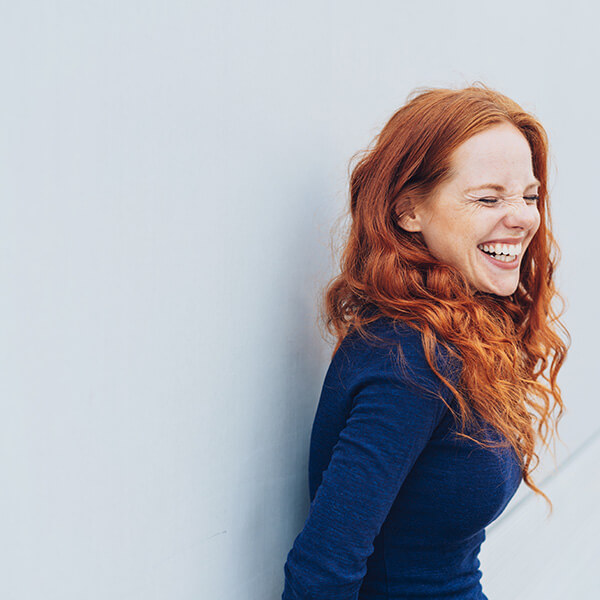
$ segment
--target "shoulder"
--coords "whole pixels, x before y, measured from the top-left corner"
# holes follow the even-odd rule
[[[344,385],[347,392],[353,395],[359,392],[364,388],[376,384],[405,389],[407,386],[431,392],[436,396],[440,393],[449,398],[449,391],[430,366],[425,355],[421,331],[406,322],[383,316],[365,327],[366,337],[355,329],[345,337],[332,360],[330,370],[336,377],[336,381]],[[458,382],[460,371],[460,363],[438,342],[435,351],[435,364],[437,369],[454,384]]]

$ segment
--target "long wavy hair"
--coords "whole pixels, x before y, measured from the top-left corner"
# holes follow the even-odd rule
[[[419,88],[410,94],[406,104],[396,111],[367,150],[354,156],[359,158],[350,175],[349,227],[342,250],[339,274],[327,284],[322,295],[321,320],[336,341],[334,355],[345,336],[353,329],[370,338],[365,326],[383,316],[402,321],[420,332],[425,355],[431,368],[452,392],[459,406],[461,428],[458,434],[484,447],[512,446],[520,461],[523,480],[534,492],[544,497],[553,512],[551,500],[534,484],[530,473],[540,464],[535,444],[540,440],[546,449],[565,410],[557,377],[572,339],[560,319],[567,304],[558,292],[553,279],[560,252],[552,233],[547,184],[549,152],[548,136],[539,121],[511,99],[478,81],[463,89]],[[521,262],[519,286],[511,296],[499,296],[473,289],[460,271],[431,255],[420,232],[406,232],[397,222],[414,205],[427,200],[439,184],[451,176],[451,153],[473,135],[504,121],[512,124],[524,135],[530,145],[534,173],[540,182],[538,210],[542,221]],[[438,368],[435,355],[438,343],[460,362],[460,376],[458,382]],[[481,418],[504,436],[499,442],[485,438]],[[552,305],[558,300],[561,310]],[[558,333],[564,333],[567,344]]]

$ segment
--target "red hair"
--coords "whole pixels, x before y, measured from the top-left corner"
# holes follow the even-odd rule
[[[334,353],[352,328],[369,338],[364,326],[383,315],[402,321],[420,331],[427,360],[438,377],[451,389],[460,407],[461,435],[485,447],[511,444],[519,458],[524,482],[552,506],[548,497],[533,483],[530,474],[540,463],[535,444],[540,440],[546,448],[564,409],[557,377],[569,347],[557,333],[562,330],[570,344],[570,335],[560,320],[566,306],[552,279],[561,253],[552,234],[547,185],[548,137],[539,121],[506,96],[478,82],[463,89],[420,88],[410,95],[405,105],[397,110],[354,167],[350,177],[350,226],[342,253],[340,273],[324,289],[322,315],[326,329],[338,339]],[[451,153],[473,135],[504,121],[513,124],[526,137],[531,149],[533,172],[540,182],[539,199],[540,225],[521,262],[519,287],[512,295],[503,297],[472,289],[465,277],[455,267],[441,262],[430,253],[420,232],[408,233],[397,222],[414,204],[426,201],[437,186],[451,176]],[[436,367],[435,350],[438,343],[461,362],[458,386]],[[465,425],[477,426],[474,413],[503,434],[505,442],[496,444],[466,435]],[[558,313],[552,305],[556,299],[562,304]]]

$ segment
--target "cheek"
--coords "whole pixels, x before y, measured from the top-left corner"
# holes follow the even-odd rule
[[[535,233],[538,229],[541,223],[541,218],[540,214],[538,210],[537,211],[536,209],[535,214],[534,228],[533,229]]]
[[[439,259],[455,264],[460,263],[465,260],[468,255],[470,248],[475,244],[471,242],[471,236],[470,232],[462,227],[452,226],[447,222],[444,227],[430,233],[428,246],[431,252]]]
[[[476,246],[475,239],[480,231],[482,236],[490,227],[489,221],[491,217],[484,214],[478,215],[466,214],[462,212],[448,210],[443,214],[437,213],[427,221],[422,233],[430,252],[439,259],[454,263],[463,261],[471,248]]]
[[[529,219],[528,228],[529,230],[527,235],[529,239],[533,238],[533,237],[539,228],[541,224],[541,216],[539,211],[536,207],[532,207],[535,209],[530,212]]]

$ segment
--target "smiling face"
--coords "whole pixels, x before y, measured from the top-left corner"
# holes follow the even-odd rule
[[[421,231],[430,252],[438,259],[459,269],[474,289],[502,296],[511,295],[518,288],[520,267],[523,255],[540,224],[540,216],[537,205],[538,182],[533,173],[530,145],[521,132],[510,123],[501,123],[474,135],[457,148],[451,158],[453,176],[438,186],[433,195],[422,204],[414,207],[412,215],[404,215],[400,221],[401,227],[410,232]]]

